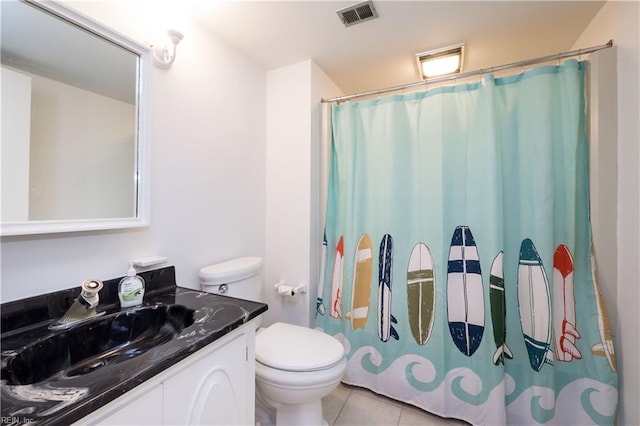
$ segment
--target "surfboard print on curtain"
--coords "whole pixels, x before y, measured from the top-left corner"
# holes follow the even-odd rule
[[[365,232],[359,239],[355,254],[351,309],[345,316],[351,323],[352,329],[364,329],[368,318],[370,300],[371,284],[373,260],[372,255],[372,246],[370,236]]]
[[[554,302],[553,319],[554,317],[554,340],[556,352],[556,360],[564,362],[569,362],[575,359],[581,359],[582,355],[575,343],[581,336],[577,329],[575,304],[574,285],[574,266],[573,257],[566,245],[561,244],[557,248],[554,254],[553,284]]]
[[[329,314],[333,318],[342,319],[342,302],[343,280],[344,243],[343,236],[340,236],[336,249],[331,281],[330,304]]]
[[[592,355],[603,356],[607,358],[611,371],[615,372],[617,368],[617,364],[611,331],[606,308],[597,278],[595,259],[593,257],[593,248],[592,246],[591,261],[591,269],[594,292],[595,294],[597,318],[597,325],[600,342],[596,343],[592,348]]]
[[[322,246],[322,252],[320,273],[320,277],[318,287],[316,303],[316,318],[319,313],[321,316],[325,316],[326,311],[324,303],[323,298],[324,291],[325,271],[327,256],[327,245],[326,228],[324,231]]]
[[[531,239],[527,238],[522,241],[519,255],[518,278],[518,295],[519,311],[524,339],[531,366],[535,371],[540,371],[544,363],[552,364],[551,355],[551,305],[548,279],[541,259]]]
[[[506,302],[503,271],[503,253],[501,250],[493,260],[491,268],[489,281],[490,285],[489,292],[494,341],[497,349],[493,356],[493,362],[495,365],[504,364],[504,358],[512,359],[513,355],[506,343]]]
[[[450,334],[457,348],[466,356],[472,356],[481,343],[484,331],[484,294],[479,257],[475,241],[469,227],[465,226],[458,226],[454,231],[451,242],[448,261],[447,274],[447,311]]]
[[[397,321],[391,312],[392,290],[393,241],[393,239],[390,234],[385,234],[381,241],[379,255],[379,276],[378,299],[378,336],[381,341],[386,342],[392,336],[395,340],[399,340],[399,335],[392,323],[397,325]]]
[[[418,243],[414,247],[410,256],[407,272],[407,294],[408,316],[409,325],[414,339],[418,345],[422,345],[426,344],[430,337],[433,326],[435,311],[435,276],[433,259],[429,249],[424,243]]]

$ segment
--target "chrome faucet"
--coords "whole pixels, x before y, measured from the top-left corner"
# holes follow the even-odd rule
[[[65,314],[55,323],[48,328],[52,329],[61,329],[68,328],[75,324],[99,315],[96,309],[99,303],[99,291],[103,288],[103,284],[100,280],[93,279],[82,282],[82,289],[80,294],[74,301]]]

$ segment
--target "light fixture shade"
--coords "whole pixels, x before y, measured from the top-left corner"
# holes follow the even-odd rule
[[[460,73],[463,67],[464,43],[418,53],[415,55],[419,72],[422,79],[426,79],[444,75]]]

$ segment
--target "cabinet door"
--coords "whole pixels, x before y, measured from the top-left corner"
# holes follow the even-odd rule
[[[253,423],[253,419],[247,419],[249,413],[248,402],[254,400],[247,394],[250,390],[248,384],[250,370],[247,357],[247,334],[241,333],[232,340],[197,360],[179,373],[164,381],[164,424],[194,425],[205,424],[232,425]]]
[[[122,397],[116,400],[77,422],[80,425],[157,425],[163,424],[163,413],[160,408],[163,402],[163,387],[161,383],[152,386],[148,386],[144,383],[129,393],[126,398]]]

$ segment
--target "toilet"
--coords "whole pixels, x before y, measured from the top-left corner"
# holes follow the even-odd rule
[[[347,363],[343,345],[336,339],[322,332],[305,327],[281,322],[277,322],[268,327],[258,329],[255,343],[256,371],[256,416],[262,424],[270,423],[274,420],[270,414],[275,410],[275,425],[326,425],[322,415],[321,399],[333,391],[339,384],[345,371]],[[251,300],[260,301],[262,259],[258,257],[243,257],[202,268],[199,275],[201,287],[203,291]]]

